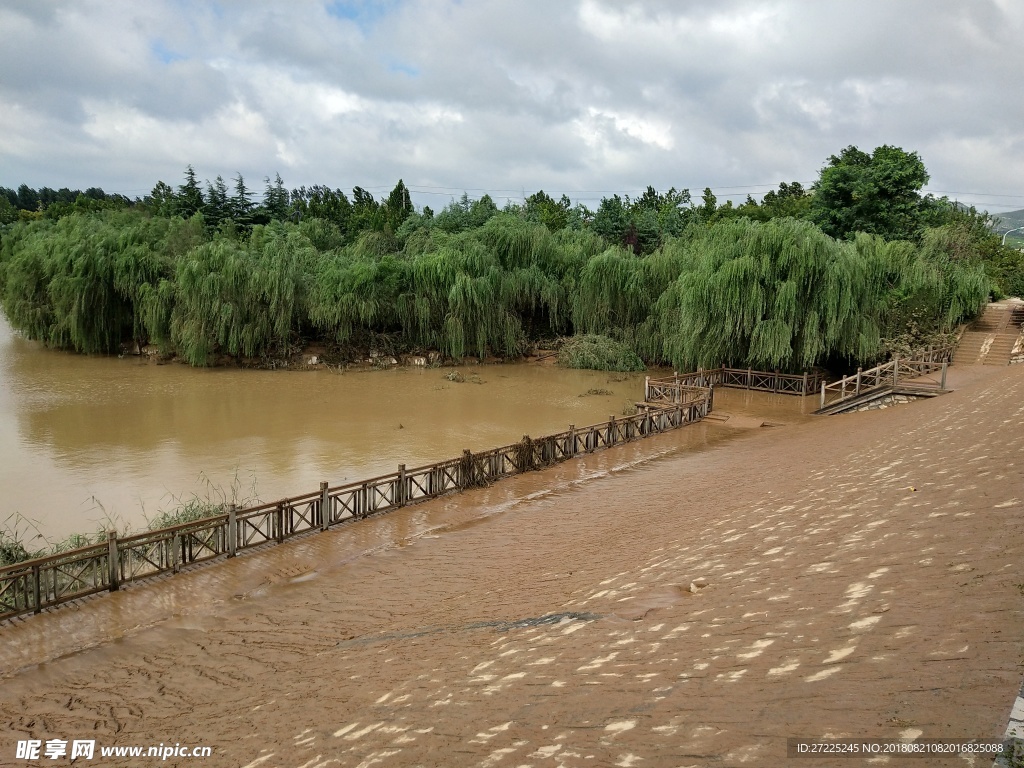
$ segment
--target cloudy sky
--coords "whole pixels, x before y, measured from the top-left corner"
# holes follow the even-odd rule
[[[100,187],[132,196],[145,195],[159,178],[177,186],[188,163],[202,180],[239,173],[259,189],[263,178],[279,172],[289,187],[319,182],[348,190],[356,184],[383,195],[401,178],[415,191],[414,201],[438,208],[462,193],[515,199],[540,189],[595,205],[603,194],[640,192],[644,187],[713,188],[720,198],[758,196],[782,181],[813,182],[828,156],[851,144],[867,149],[887,143],[920,153],[932,176],[928,188],[997,212],[1024,207],[1024,3],[1020,0],[561,0],[360,0],[267,2],[195,0],[0,0],[0,186]]]

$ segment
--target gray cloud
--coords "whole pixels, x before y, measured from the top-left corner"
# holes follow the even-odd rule
[[[422,0],[386,4],[202,2],[198,0],[86,0],[73,4],[5,1],[0,3],[0,185],[90,186],[143,195],[158,178],[176,184],[190,162],[203,179],[240,172],[253,182],[279,171],[288,184],[389,187],[401,176],[410,186],[503,190],[635,191],[647,186],[711,186],[737,197],[783,180],[812,181],[828,156],[849,145],[895,144],[921,153],[932,175],[932,189],[1022,196],[1024,108],[1016,94],[1014,74],[1024,70],[1024,6],[1014,0],[926,0],[808,3],[795,0],[706,2],[579,0],[566,3]],[[973,198],[997,210],[1024,206],[1023,197]],[[436,195],[416,197],[437,207]]]

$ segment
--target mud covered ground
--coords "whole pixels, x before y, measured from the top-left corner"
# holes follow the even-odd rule
[[[13,765],[17,739],[88,738],[104,745],[211,745],[215,756],[206,760],[107,760],[103,765],[332,766],[854,766],[863,760],[786,760],[786,737],[1000,738],[1022,675],[1024,608],[1024,366],[994,370],[948,395],[878,412],[792,420],[782,426],[732,430],[698,451],[684,450],[684,430],[327,533],[0,627],[1,765]],[[870,764],[989,765],[984,759],[876,760]]]

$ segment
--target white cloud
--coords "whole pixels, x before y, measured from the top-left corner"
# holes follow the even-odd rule
[[[581,0],[577,2],[407,0],[365,19],[338,18],[319,3],[250,3],[232,0],[214,6],[198,0],[82,0],[70,6],[10,2],[0,8],[0,166],[4,186],[102,186],[112,191],[145,192],[160,178],[177,184],[184,166],[194,164],[201,178],[240,173],[254,180],[280,171],[288,184],[384,187],[402,177],[408,184],[495,190],[640,190],[647,185],[723,188],[813,179],[828,157],[851,143],[866,149],[890,143],[921,152],[937,189],[1020,194],[1024,106],[1016,97],[1018,72],[1024,70],[1024,4],[1007,0],[925,0],[806,3],[795,0],[706,0],[701,2]]]
[[[656,117],[644,117],[626,112],[618,112],[592,107],[588,107],[585,116],[575,121],[581,137],[590,146],[594,148],[615,143],[616,133],[663,150],[671,150],[674,145],[671,126],[667,121]]]

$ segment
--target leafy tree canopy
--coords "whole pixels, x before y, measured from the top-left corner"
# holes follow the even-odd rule
[[[814,194],[810,205],[809,218],[827,234],[838,239],[850,238],[856,232],[876,234],[888,240],[918,240],[922,230],[923,205],[920,191],[930,178],[917,152],[908,153],[900,148],[886,145],[877,148],[870,154],[851,146],[830,157],[813,188]]]

